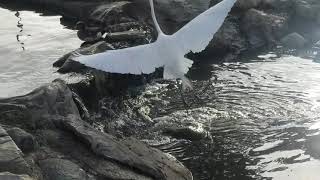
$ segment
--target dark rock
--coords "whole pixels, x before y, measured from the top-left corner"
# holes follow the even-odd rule
[[[23,121],[31,121],[35,126],[22,126],[34,133],[34,136],[39,144],[36,150],[28,156],[28,161],[33,169],[38,169],[37,164],[39,164],[45,179],[85,179],[91,177],[87,174],[92,174],[94,178],[107,179],[127,179],[140,180],[163,179],[192,179],[191,173],[180,163],[158,150],[154,149],[139,141],[133,138],[119,139],[105,133],[101,132],[82,120],[76,105],[73,100],[73,94],[64,82],[60,80],[56,80],[50,84],[39,88],[24,96],[15,97],[1,100],[0,103],[7,104],[2,108],[7,112],[11,112],[10,108],[23,107],[25,111],[30,113],[30,117]],[[0,143],[0,171],[7,171],[21,174],[34,174],[34,172],[28,173],[29,166],[21,156],[21,153],[8,135],[5,132],[0,134],[4,143]],[[38,173],[34,176],[41,180],[42,175]],[[11,121],[9,119],[2,122]],[[20,122],[21,125],[26,122]],[[68,161],[64,160],[59,159],[68,159]]]
[[[56,67],[60,67],[58,70],[58,72],[62,73],[75,72],[83,72],[83,70],[87,69],[86,67],[78,62],[72,60],[72,57],[79,55],[87,55],[99,53],[114,49],[114,48],[111,44],[107,43],[104,41],[100,41],[98,42],[93,44],[86,47],[81,48],[76,50],[73,52],[67,54],[61,58],[53,64]]]
[[[275,15],[265,13],[265,12],[254,9],[251,9],[247,11],[242,19],[241,24],[241,29],[245,34],[248,40],[251,49],[254,49],[259,48],[266,45],[273,45],[276,41],[278,39],[287,31],[287,18]]]
[[[78,30],[77,35],[80,40],[91,43],[97,42],[101,40],[102,40],[102,35],[103,28],[101,27],[88,27],[84,22],[80,21],[76,23],[76,29]]]
[[[147,145],[133,138],[129,138],[121,141],[117,139],[110,135],[102,133],[96,130],[89,125],[84,122],[80,120],[75,116],[69,116],[60,121],[60,124],[65,128],[73,133],[90,147],[93,152],[100,156],[105,158],[139,170],[145,174],[146,174],[157,179],[175,180],[176,179],[192,179],[192,175],[182,164],[178,163],[159,151],[159,150],[148,147]]]
[[[73,55],[69,56],[67,60],[66,59],[65,63],[56,71],[63,74],[72,72],[83,73],[88,70],[88,66],[87,68],[84,64],[82,64],[77,61],[72,60],[72,56]]]
[[[243,10],[247,10],[253,8],[257,8],[263,0],[238,0],[235,5],[235,7],[240,9]]]
[[[0,172],[0,179],[3,180],[33,180],[33,178],[29,177],[31,176],[25,175],[20,175],[14,174],[7,172]]]
[[[0,172],[9,172],[17,174],[31,174],[31,170],[29,166],[26,162],[23,157],[23,153],[21,151],[16,145],[11,138],[4,129],[0,126]]]
[[[18,147],[25,153],[31,152],[31,151],[35,150],[36,142],[33,136],[33,135],[30,134],[19,128],[12,128],[6,131],[13,140]]]
[[[108,33],[106,36],[106,38],[108,42],[113,41],[127,41],[139,39],[144,39],[146,36],[145,32],[139,31],[130,30],[130,31],[117,32],[113,33]]]
[[[196,131],[191,128],[187,127],[171,127],[169,128],[165,128],[163,131],[164,134],[169,135],[177,139],[184,139],[193,141],[197,141],[205,138],[206,136],[207,135],[203,132],[200,132]]]
[[[131,29],[137,29],[142,25],[137,22],[124,22],[126,23],[121,23],[108,26],[106,30],[109,32],[118,32],[129,31]]]
[[[96,21],[101,23],[102,24],[109,25],[116,24],[120,22],[120,18],[124,16],[129,10],[131,3],[132,2],[124,1],[118,1],[114,2],[111,2],[99,5],[90,13],[89,18],[90,21]]]
[[[319,18],[320,12],[319,14],[320,7],[320,3],[318,1],[314,1],[308,0],[310,1],[296,1],[295,10],[296,14],[294,14],[298,17],[303,18],[307,20],[313,20],[317,21]]]
[[[305,47],[306,43],[307,45],[307,40],[302,36],[299,34],[295,32],[296,33],[292,33],[288,35],[287,35],[281,39],[282,46],[283,44],[285,47],[298,49],[301,48]]]
[[[84,170],[81,168],[76,164],[68,160],[60,159],[55,159],[51,158],[53,159],[48,159],[40,161],[39,163],[43,173],[45,179],[48,180],[93,180],[93,178],[89,178]]]
[[[155,0],[155,8],[157,19],[163,31],[168,34],[171,34],[175,32],[179,29],[185,24],[204,11],[209,8],[210,0],[200,0],[196,1],[192,0],[170,0],[172,1]],[[136,16],[142,16],[144,20],[148,19],[149,24],[153,24],[151,17],[150,9],[148,0],[132,0],[140,10],[135,9],[136,13],[141,13]]]
[[[73,100],[72,93],[64,81],[60,80],[56,80],[51,83],[45,86],[40,87],[36,89],[27,95],[9,98],[0,100],[0,110],[1,114],[0,121],[1,122],[6,125],[12,125],[30,129],[43,128],[47,127],[48,128],[55,126],[50,122],[49,117],[54,117],[65,116],[69,114],[79,115],[79,112]],[[27,115],[19,117],[19,121],[15,120],[16,116],[10,115],[15,113],[16,111]],[[7,113],[9,115],[2,116]]]
[[[34,128],[35,123],[31,120],[29,121],[25,121],[32,118],[31,117],[32,115],[26,106],[27,105],[17,103],[13,103],[9,101],[11,100],[0,100],[0,123],[5,125],[22,127],[33,128]]]
[[[60,58],[55,62],[53,63],[53,67],[59,67],[63,66],[63,65],[72,54],[72,52],[66,54]]]
[[[213,39],[209,44],[206,49],[202,52],[200,54],[201,57],[222,57],[226,55],[233,55],[233,57],[237,57],[241,52],[247,50],[248,46],[245,38],[241,32],[240,33],[240,28],[236,23],[229,19],[227,19],[218,32],[214,35]],[[225,58],[224,61],[228,61]],[[229,59],[232,60],[234,59]]]
[[[92,172],[95,176],[104,179],[121,179],[144,180],[152,180],[141,172],[136,172],[133,168],[122,165],[116,162],[110,161],[107,159],[101,157],[94,154],[90,148],[89,148],[71,133],[61,130],[45,130],[41,132],[41,136],[45,138],[48,145],[54,150],[68,155],[69,159],[71,156],[77,164],[82,167],[88,172]],[[54,153],[48,152],[52,155]]]
[[[274,12],[283,12],[288,14],[293,15],[294,12],[295,14],[295,6],[296,4],[294,0],[262,0],[260,4],[259,8],[262,9],[270,10]]]

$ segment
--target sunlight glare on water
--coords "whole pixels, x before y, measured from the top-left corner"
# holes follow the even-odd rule
[[[76,32],[65,28],[64,26],[60,24],[60,16],[43,16],[38,13],[27,11],[11,11],[0,8],[0,20],[1,24],[0,29],[0,55],[0,97],[7,97],[24,94],[45,83],[48,83],[57,78],[62,76],[54,72],[57,70],[52,67],[52,63],[65,54],[79,47],[81,43],[76,36]]]

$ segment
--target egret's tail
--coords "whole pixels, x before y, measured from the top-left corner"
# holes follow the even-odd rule
[[[164,78],[167,79],[181,79],[182,81],[182,86],[184,90],[189,89],[193,89],[192,83],[191,82],[185,75],[189,70],[193,63],[194,62],[186,58],[183,58],[181,59],[175,63],[169,64],[164,66]]]

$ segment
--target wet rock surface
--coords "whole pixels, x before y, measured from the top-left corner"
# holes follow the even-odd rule
[[[14,174],[7,172],[1,172],[0,175],[0,179],[7,180],[33,180],[33,178],[29,177],[31,176],[25,175],[20,175]]]
[[[25,148],[22,139],[33,139],[38,142],[39,146],[33,147],[32,153],[25,157],[5,130],[1,128],[1,140],[0,163],[7,166],[0,166],[0,171],[21,174],[28,174],[36,179],[81,179],[95,179],[99,178],[124,179],[192,179],[191,173],[180,163],[156,149],[152,148],[145,144],[134,138],[125,138],[119,139],[100,131],[81,119],[79,112],[76,105],[73,100],[73,96],[71,91],[64,82],[59,79],[46,86],[37,89],[29,94],[23,96],[0,100],[0,110],[1,114],[0,121],[9,131],[19,145]],[[25,112],[30,113],[24,119],[13,124],[11,118],[17,118],[9,115],[15,112],[17,107],[23,107]],[[14,128],[15,125],[22,129]],[[25,132],[26,129],[30,134]]]
[[[0,125],[0,172],[9,172],[17,174],[31,174],[31,169],[23,157],[24,156],[20,149],[19,149],[5,130]]]
[[[13,128],[10,128],[7,132],[9,135],[13,140],[18,147],[23,151],[21,152],[27,153],[32,151],[35,150],[37,144],[33,136],[33,135],[30,134],[19,128],[15,128],[17,127]]]
[[[292,33],[290,34],[289,34],[284,37],[280,40],[283,45],[289,48],[293,48],[297,49],[302,48],[307,44],[307,40],[304,37],[297,33]]]
[[[40,161],[39,160],[40,167],[43,173],[45,179],[52,180],[57,180],[55,179],[64,180],[70,180],[68,179],[77,180],[94,180],[94,178],[89,178],[84,170],[81,168],[76,164],[70,161],[62,159],[57,159],[51,158],[53,159],[48,159]]]

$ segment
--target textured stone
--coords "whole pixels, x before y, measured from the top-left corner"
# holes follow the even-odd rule
[[[275,43],[277,39],[283,35],[287,30],[288,27],[287,22],[287,18],[275,15],[265,13],[265,12],[254,9],[249,9],[245,14],[241,21],[241,29],[245,34],[248,40],[250,47],[254,49],[257,48]]]
[[[302,48],[307,44],[307,40],[302,36],[299,34],[295,32],[296,33],[292,33],[287,35],[281,39],[281,41],[282,45],[283,45],[289,48],[294,48],[299,49],[297,48]]]
[[[13,140],[15,143],[24,153],[33,151],[34,150],[35,150],[36,143],[34,138],[33,135],[30,134],[19,128],[12,128],[7,131],[9,135]]]
[[[57,159],[51,158],[53,159],[48,159],[40,161],[39,163],[45,179],[48,180],[89,180],[89,178],[84,170],[81,168],[76,164],[68,160],[61,159]]]
[[[17,174],[29,174],[31,173],[29,165],[26,162],[23,157],[23,154],[13,141],[11,138],[4,129],[0,126],[0,172],[9,172]]]
[[[180,162],[174,161],[160,151],[156,149],[149,147],[145,144],[133,138],[129,138],[124,140],[119,140],[112,136],[98,131],[93,128],[88,124],[80,120],[75,116],[68,116],[68,118],[64,118],[60,123],[63,127],[67,129],[73,133],[90,147],[93,152],[102,157],[139,170],[145,174],[146,174],[157,179],[167,180],[186,179],[192,179],[192,175],[189,170],[184,167]]]

